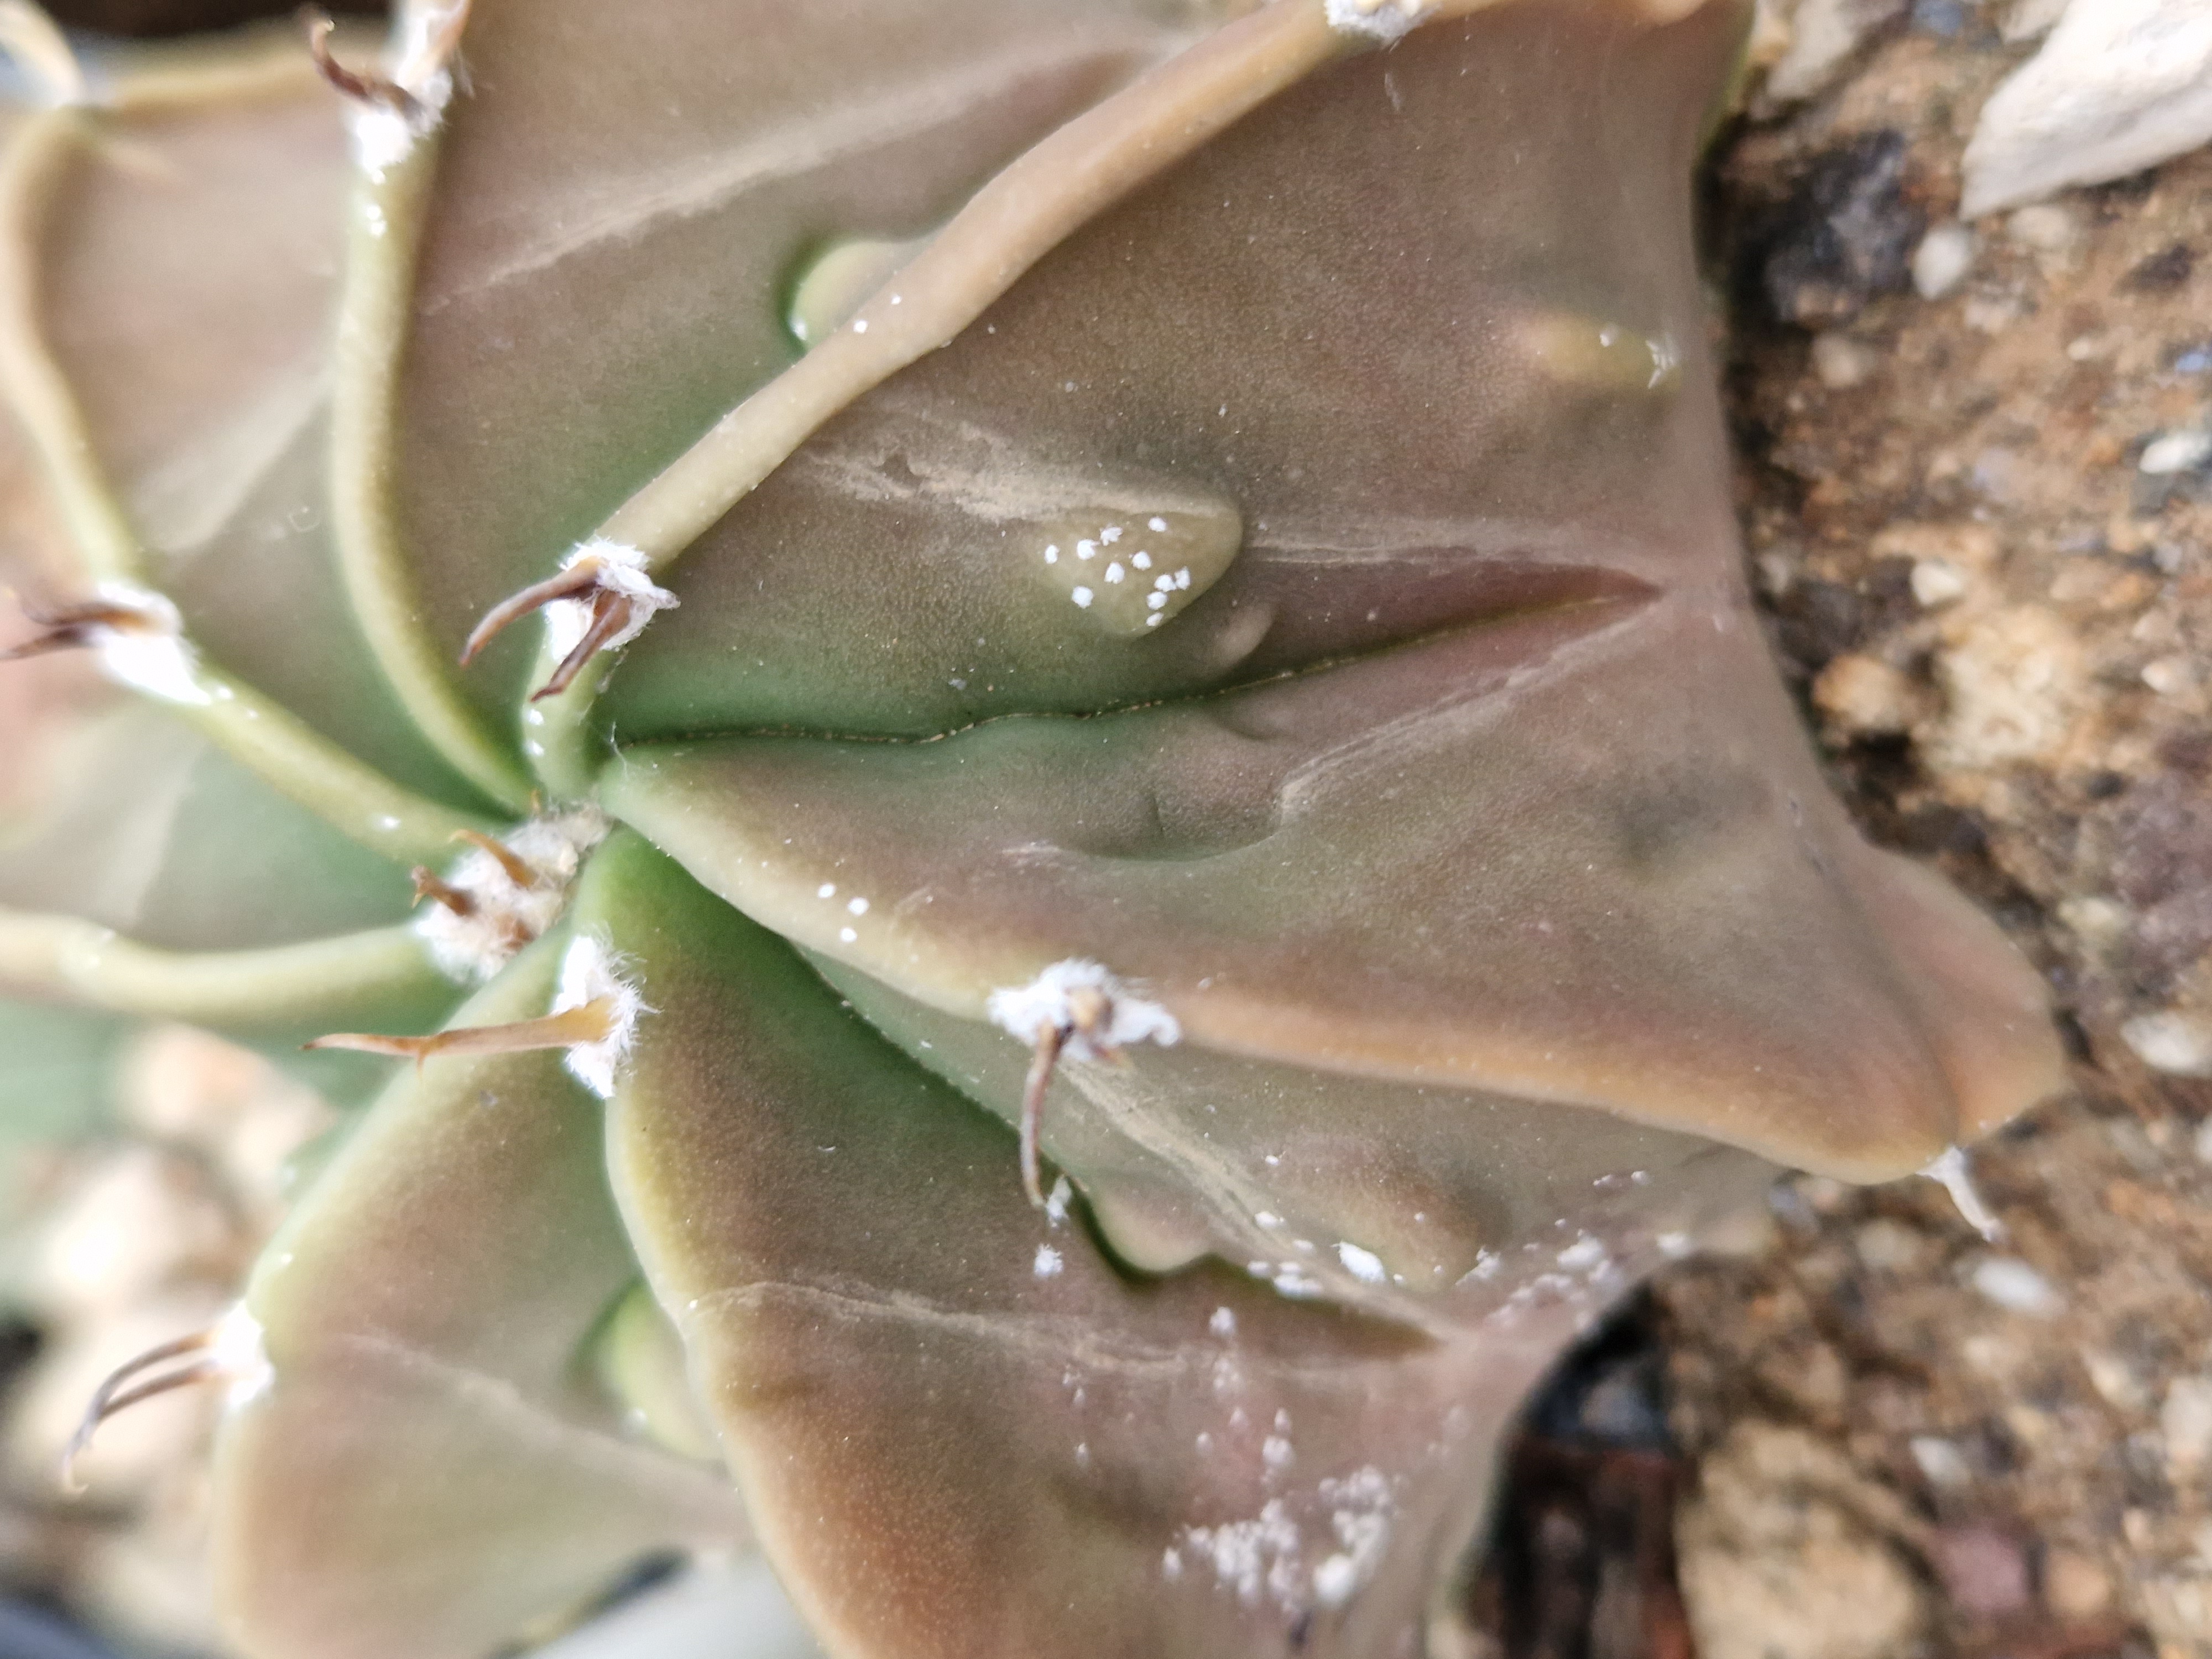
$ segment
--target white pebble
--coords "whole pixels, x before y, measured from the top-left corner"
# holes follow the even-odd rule
[[[2146,447],[2138,462],[2138,471],[2148,476],[2169,476],[2193,471],[2212,459],[2212,433],[2185,429],[2161,434]]]
[[[1976,254],[1976,239],[1972,230],[1959,222],[1949,222],[1929,229],[1915,251],[1911,264],[1911,274],[1916,290],[1925,300],[1936,301],[1953,292],[1970,271]]]
[[[2014,1258],[1991,1256],[1978,1263],[1972,1276],[1972,1287],[1985,1298],[2007,1310],[2027,1315],[2048,1317],[2057,1313],[2063,1304],[2061,1296],[2038,1271],[2025,1262]]]
[[[2212,1021],[2176,1011],[2161,1011],[2129,1019],[2121,1025],[2121,1037],[2142,1060],[2156,1070],[2177,1076],[2212,1078]]]
[[[1970,580],[1964,569],[1952,562],[1939,558],[1924,558],[1915,562],[1910,578],[1911,589],[1917,603],[1924,608],[1936,608],[1960,599],[1966,592]]]

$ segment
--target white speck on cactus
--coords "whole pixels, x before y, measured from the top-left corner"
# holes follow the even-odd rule
[[[1398,40],[1420,22],[1432,5],[1432,0],[1325,0],[1325,13],[1328,25],[1338,31],[1386,43]]]
[[[1118,541],[1123,533],[1121,526],[1110,526],[1104,528],[1100,532],[1099,539],[1102,544],[1110,545]]]
[[[646,573],[646,557],[638,548],[596,538],[576,547],[562,562],[564,572],[589,563],[600,590],[614,592],[629,602],[626,623],[600,647],[603,651],[616,650],[635,639],[658,611],[677,608],[680,602],[673,593],[655,585]],[[585,598],[553,600],[544,606],[547,652],[557,659],[566,658],[582,640],[591,623],[592,601]]]
[[[556,1015],[599,1001],[611,1008],[608,1035],[599,1041],[573,1045],[565,1053],[564,1064],[568,1072],[603,1100],[612,1097],[617,1072],[630,1049],[638,1018],[648,1011],[637,989],[621,974],[624,963],[600,939],[583,934],[572,941],[563,957],[558,985],[550,1012]]]
[[[1073,1188],[1067,1177],[1062,1174],[1056,1180],[1046,1200],[1045,1212],[1049,1226],[1056,1228],[1066,1223],[1073,1194]]]
[[[866,914],[870,908],[870,902],[865,896],[855,896],[848,901],[847,907],[848,913],[857,917]]]
[[[1033,1262],[1033,1274],[1038,1279],[1047,1279],[1059,1275],[1063,1270],[1064,1263],[1060,1252],[1051,1245],[1041,1243],[1037,1246]]]
[[[1078,608],[1088,608],[1092,603],[1096,596],[1093,589],[1087,586],[1079,586],[1073,589],[1070,597]]]
[[[1358,1245],[1348,1242],[1340,1242],[1335,1246],[1337,1256],[1346,1270],[1364,1283],[1379,1284],[1385,1282],[1388,1275],[1383,1263],[1376,1255]]]
[[[817,889],[817,898],[825,900],[832,898],[836,895],[837,888],[834,883],[823,883]]]
[[[991,1022],[1025,1043],[1034,1045],[1047,1032],[1056,1030],[1066,1033],[1061,1056],[1079,1061],[1103,1058],[1122,1048],[1147,1041],[1170,1047],[1181,1039],[1180,1024],[1164,1006],[1137,995],[1132,988],[1097,962],[1072,957],[1050,965],[1027,986],[993,990],[986,1009]],[[1103,1018],[1086,1019],[1078,1004],[1087,1000],[1086,993],[1104,998]]]
[[[1224,1338],[1232,1337],[1237,1332],[1237,1320],[1233,1310],[1225,1305],[1217,1308],[1209,1319],[1208,1328],[1214,1335]]]

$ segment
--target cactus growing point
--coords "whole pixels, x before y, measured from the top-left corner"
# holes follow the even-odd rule
[[[142,1018],[185,1018],[316,1065],[334,1092],[376,1096],[260,1261],[209,1371],[236,1382],[216,1451],[220,1594],[249,1659],[465,1659],[526,1638],[656,1553],[763,1553],[823,1650],[844,1659],[1417,1653],[1443,1639],[1515,1407],[1576,1333],[1788,1166],[1874,1182],[1929,1167],[2058,1085],[2058,1058],[2035,976],[1964,901],[1844,821],[1765,654],[1741,577],[1688,213],[1690,176],[1747,21],[1741,0],[860,0],[834,4],[405,0],[382,66],[323,33],[99,57],[10,111],[0,172],[0,383],[21,441],[4,456],[15,538],[62,574],[22,655],[86,646],[129,698],[77,735],[72,783],[0,866],[0,990]]]

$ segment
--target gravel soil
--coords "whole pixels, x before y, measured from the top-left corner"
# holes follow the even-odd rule
[[[1932,860],[1990,908],[2048,977],[2076,1060],[2075,1097],[2047,1104],[1974,1153],[1973,1176],[2004,1231],[1985,1241],[1931,1181],[1863,1192],[1802,1179],[1777,1193],[1772,1227],[1742,1255],[1685,1265],[1656,1285],[1648,1316],[1664,1352],[1670,1429],[1687,1468],[1675,1534],[1686,1620],[1705,1659],[2212,1655],[2212,491],[2194,434],[2212,420],[2212,152],[1960,228],[1960,156],[1984,98],[2031,48],[2001,39],[1998,9],[1922,1],[1878,28],[1818,96],[1740,125],[1712,174],[1711,219],[1733,300],[1729,386],[1753,576],[1839,787],[1876,839]]]

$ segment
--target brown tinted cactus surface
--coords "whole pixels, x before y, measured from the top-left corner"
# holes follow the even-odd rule
[[[99,58],[83,73],[20,24],[28,82],[0,167],[0,379],[21,435],[9,494],[18,544],[63,556],[27,650],[85,649],[132,697],[76,736],[70,786],[0,869],[0,981],[21,1000],[198,1022],[282,1052],[313,1036],[326,1087],[374,1097],[192,1365],[225,1385],[216,1568],[239,1650],[257,1659],[463,1659],[525,1638],[658,1551],[764,1554],[821,1649],[842,1659],[1443,1653],[1500,1437],[1527,1389],[1614,1297],[1792,1165],[1865,1182],[1921,1170],[2055,1087],[2059,1067],[2034,977],[1964,902],[1844,822],[1765,653],[1741,580],[1688,221],[1689,177],[1747,21],[1737,0],[854,0],[833,5],[415,0],[381,65],[342,36],[355,92],[332,92],[292,36]]]

